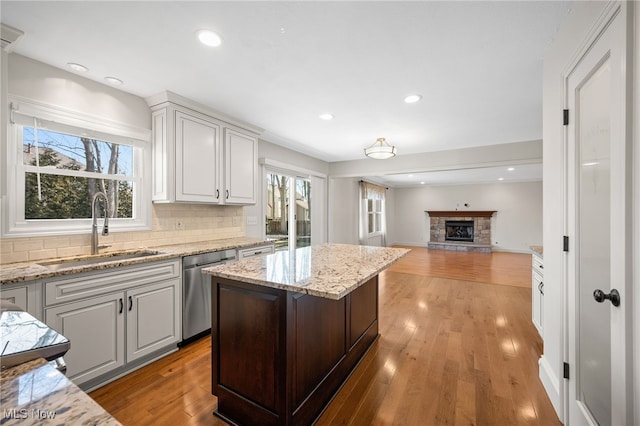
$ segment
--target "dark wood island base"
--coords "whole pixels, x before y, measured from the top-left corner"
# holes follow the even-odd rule
[[[310,425],[316,420],[352,371],[378,337],[378,275],[338,300],[273,288],[212,276],[212,393],[218,397],[218,408],[215,414],[227,421],[240,425]]]

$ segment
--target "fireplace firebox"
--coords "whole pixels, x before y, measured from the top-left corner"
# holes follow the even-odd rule
[[[463,220],[459,221],[449,220],[445,220],[445,241],[453,241],[474,242],[474,220]]]

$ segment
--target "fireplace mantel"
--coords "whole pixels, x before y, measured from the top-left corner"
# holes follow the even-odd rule
[[[459,210],[454,211],[425,211],[431,217],[492,217],[496,211],[481,211]]]

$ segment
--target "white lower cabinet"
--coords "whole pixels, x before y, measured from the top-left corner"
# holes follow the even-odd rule
[[[45,283],[45,299],[48,303],[44,310],[45,323],[67,337],[71,343],[71,348],[64,357],[67,367],[67,376],[77,385],[88,383],[93,387],[110,378],[108,373],[119,374],[126,372],[128,367],[135,368],[146,357],[152,358],[156,355],[175,350],[181,338],[181,275],[180,260],[168,262],[110,269],[97,273],[72,275],[60,280]],[[95,285],[105,282],[109,284],[100,286]],[[91,297],[81,297],[90,293]],[[106,294],[100,294],[102,288]]]
[[[543,270],[543,261],[541,257],[535,254],[534,253],[532,261],[532,321],[541,336],[543,336],[543,321],[544,293]]]
[[[26,282],[14,284],[6,284],[1,286],[0,293],[0,298],[8,301],[18,306],[36,318],[42,321],[42,304],[41,283],[36,281],[29,282]]]
[[[70,349],[64,356],[67,367],[67,376],[77,384],[82,383],[111,371],[124,365],[125,361],[125,316],[123,310],[123,293],[117,293],[93,298],[59,306],[45,309],[45,323],[65,336],[71,343]]]
[[[127,292],[127,363],[140,358],[166,346],[176,343],[180,340],[181,323],[177,320],[180,309],[180,280],[173,280],[166,282],[142,287]]]

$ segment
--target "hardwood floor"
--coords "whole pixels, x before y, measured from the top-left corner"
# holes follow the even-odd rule
[[[542,342],[531,322],[531,256],[525,254],[497,253],[489,254],[452,252],[413,248],[412,252],[380,275],[380,337],[318,420],[317,425],[351,424],[356,425],[436,425],[445,424],[468,425],[556,425],[560,424],[538,378],[537,361],[542,351]],[[204,338],[169,356],[91,393],[92,397],[124,425],[225,425],[210,413],[216,408],[216,398],[210,394],[210,338]]]

